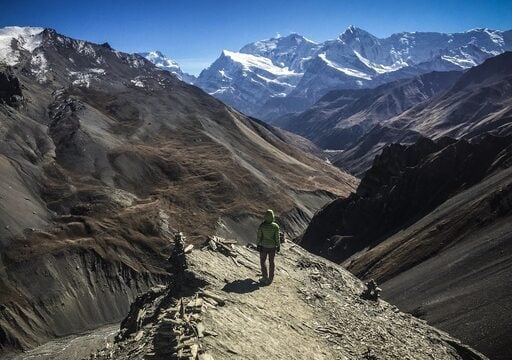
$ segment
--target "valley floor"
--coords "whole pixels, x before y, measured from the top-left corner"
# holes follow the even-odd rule
[[[114,337],[119,330],[119,324],[112,324],[78,335],[72,335],[56,339],[24,353],[18,354],[14,353],[5,355],[4,360],[63,360],[89,358],[90,354],[108,346],[113,343]]]

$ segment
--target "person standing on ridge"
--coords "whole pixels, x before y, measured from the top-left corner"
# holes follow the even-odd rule
[[[265,212],[264,220],[260,225],[257,232],[257,247],[260,254],[260,258],[262,277],[261,283],[264,285],[268,285],[272,283],[274,276],[275,265],[274,263],[275,253],[280,251],[280,246],[279,225],[276,223],[273,211],[269,209]],[[268,255],[269,261],[269,270],[267,273],[266,261]]]

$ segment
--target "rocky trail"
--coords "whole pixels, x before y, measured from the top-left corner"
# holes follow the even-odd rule
[[[250,246],[223,244],[218,237],[217,246],[206,245],[203,249],[195,249],[187,255],[188,270],[181,275],[174,275],[170,285],[153,288],[134,302],[114,341],[88,358],[98,359],[358,359],[485,359],[485,357],[443,332],[429,326],[423,321],[401,312],[396,307],[381,300],[364,300],[360,295],[365,289],[364,284],[338,265],[309,253],[295,244],[289,243],[283,244],[283,250],[276,258],[276,278],[270,286],[259,286],[259,259],[257,251]]]

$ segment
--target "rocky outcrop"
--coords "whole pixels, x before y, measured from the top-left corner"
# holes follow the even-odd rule
[[[192,252],[188,257],[189,277],[184,287],[178,291],[171,281],[168,287],[155,288],[135,302],[114,343],[95,353],[98,359],[130,359],[159,358],[218,359],[241,358],[266,359],[403,358],[426,359],[486,359],[486,357],[445,333],[429,326],[423,321],[401,312],[395,307],[381,300],[363,300],[360,296],[364,289],[363,284],[339,266],[310,254],[294,244],[286,243],[277,257],[277,271],[275,281],[269,286],[260,286],[256,278],[259,268],[259,255],[252,247],[232,245],[229,255],[214,250],[210,247]],[[127,324],[139,324],[128,333]]]
[[[383,298],[397,305],[401,310],[409,312],[456,336],[493,359],[507,359],[511,351],[508,333],[511,323],[510,317],[502,315],[509,312],[512,296],[511,288],[507,286],[512,269],[512,166],[488,175],[484,180],[452,197],[415,223],[394,234],[369,251],[360,253],[344,263],[347,268],[360,276],[382,279]]]
[[[464,140],[457,141],[447,138],[434,141],[424,138],[409,146],[394,144],[385,148],[382,154],[376,158],[371,169],[363,177],[356,193],[348,198],[336,200],[322,209],[313,219],[299,242],[305,248],[339,262],[344,261],[367,246],[372,247],[401,228],[415,222],[456,193],[477,183],[499,166],[506,166],[506,160],[510,155],[511,137],[500,137],[488,135],[479,142],[471,143]]]
[[[0,71],[0,101],[8,105],[12,106],[18,103],[22,98],[22,92],[20,83],[17,77],[8,70]]]

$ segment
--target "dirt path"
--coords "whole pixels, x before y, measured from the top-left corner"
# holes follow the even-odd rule
[[[212,291],[216,288],[222,290],[228,302],[225,306],[215,308],[205,314],[204,321],[206,328],[210,328],[219,333],[218,337],[205,338],[205,345],[215,358],[261,359],[265,357],[272,359],[290,359],[290,353],[297,359],[332,359],[337,358],[325,339],[311,332],[318,320],[313,307],[300,300],[304,295],[300,293],[301,286],[287,266],[282,266],[285,259],[279,256],[275,280],[271,286],[260,287],[258,283],[259,272],[258,259],[251,252],[238,256],[237,262],[241,265],[233,267],[228,263],[214,268],[216,273],[210,273]],[[198,268],[204,267],[208,272],[214,269],[206,264],[208,257],[198,256]]]
[[[301,248],[292,244],[285,244],[282,254],[276,256],[277,268],[275,281],[271,286],[260,287],[257,281],[260,274],[258,254],[253,250],[243,247],[237,247],[236,264],[232,257],[220,256],[209,251],[196,251],[190,256],[193,272],[210,283],[207,289],[226,299],[226,305],[208,309],[203,316],[203,325],[219,335],[204,338],[201,343],[204,351],[212,355],[214,359],[370,359],[440,359],[461,358],[454,348],[446,343],[457,341],[408,314],[400,313],[397,308],[382,301],[377,303],[360,299],[359,295],[364,287],[360,281],[337,265],[308,253]]]

